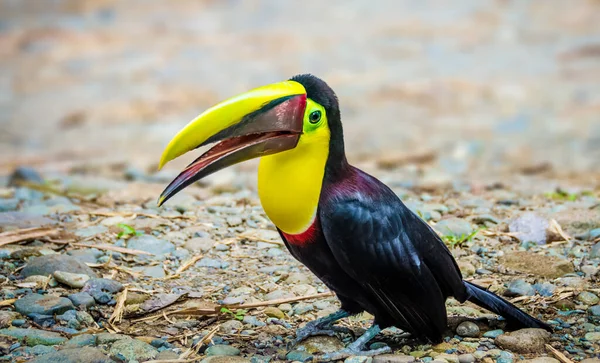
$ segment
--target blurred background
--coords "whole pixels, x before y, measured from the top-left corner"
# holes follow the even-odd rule
[[[164,146],[183,125],[208,107],[221,100],[260,85],[284,80],[298,73],[312,73],[328,81],[340,98],[349,158],[356,163],[375,163],[378,167],[403,170],[435,181],[520,174],[546,174],[559,178],[596,178],[600,169],[600,1],[504,1],[394,1],[307,0],[300,2],[285,1],[231,0],[159,1],[139,0],[0,0],[0,170],[6,175],[16,166],[32,166],[43,171],[68,171],[115,165],[153,171]]]

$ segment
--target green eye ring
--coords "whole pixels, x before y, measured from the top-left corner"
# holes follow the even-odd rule
[[[309,116],[309,122],[312,124],[316,124],[321,120],[322,114],[320,110],[316,110],[312,112],[311,112]]]

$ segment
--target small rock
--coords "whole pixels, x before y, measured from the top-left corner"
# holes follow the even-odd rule
[[[143,234],[145,235],[135,236],[129,239],[127,245],[128,248],[140,250],[147,252],[152,253],[154,258],[160,258],[175,251],[175,245],[170,242],[165,240],[159,239],[151,235]]]
[[[304,351],[297,350],[293,350],[286,354],[286,359],[289,361],[305,362],[309,361],[313,359],[313,355]]]
[[[560,363],[560,361],[556,359],[549,357],[536,357],[538,358],[529,359],[521,361],[521,363]]]
[[[590,332],[585,334],[585,339],[592,342],[596,342],[600,341],[600,332]]]
[[[114,342],[110,349],[110,355],[121,359],[123,358],[128,361],[141,361],[153,359],[157,356],[158,350],[149,344],[136,339],[129,338],[127,339],[121,339]]]
[[[526,212],[509,223],[509,231],[515,234],[520,241],[525,242],[533,242],[540,245],[547,243],[547,231],[550,226],[550,224],[548,220],[531,212]]]
[[[600,317],[600,305],[594,305],[596,306],[591,306],[588,310],[589,313],[594,316]]]
[[[171,360],[175,361],[179,359],[179,354],[178,354],[171,350],[164,350],[160,352],[159,353],[156,358],[157,361],[166,360]]]
[[[206,356],[236,356],[240,354],[240,350],[236,348],[229,345],[217,344],[219,345],[213,345],[207,348],[205,352]]]
[[[541,296],[545,296],[548,297],[552,296],[555,290],[556,290],[556,286],[554,284],[545,282],[543,283],[537,283],[533,285],[533,287]]]
[[[132,269],[136,272],[140,272],[144,275],[153,278],[164,278],[166,275],[162,265],[156,265],[154,266],[147,266],[149,267],[142,266],[138,266]]]
[[[229,216],[231,217],[227,217],[226,221],[229,226],[232,227],[238,226],[242,224],[243,222],[242,218],[238,216]]]
[[[301,315],[311,311],[315,309],[314,308],[313,304],[301,302],[295,305],[293,310],[296,315]]]
[[[30,353],[37,356],[38,355],[42,355],[54,352],[56,351],[53,347],[42,345],[37,345],[31,348],[28,348],[29,353]]]
[[[475,357],[471,354],[462,354],[458,356],[458,359],[459,363],[473,363],[476,361]]]
[[[509,269],[524,273],[526,273],[548,278],[557,278],[566,274],[574,272],[574,266],[570,261],[553,256],[538,254],[520,251],[516,252],[508,253],[500,259],[500,263]]]
[[[121,334],[103,333],[101,333],[96,335],[98,345],[109,344],[113,343],[119,340],[126,339],[131,339],[129,336]]]
[[[275,307],[267,307],[264,309],[264,313],[269,317],[272,317],[280,319],[283,319],[285,316],[285,314],[279,309]]]
[[[286,279],[285,281],[290,284],[306,284],[311,282],[311,281],[310,277],[306,274],[298,272],[296,273],[290,273]]]
[[[600,259],[600,242],[598,242],[592,247],[589,253],[589,258],[592,259]]]
[[[535,295],[535,290],[532,285],[523,280],[519,279],[510,282],[507,288],[504,292],[504,295],[509,297],[520,296],[531,296]]]
[[[409,355],[395,354],[382,354],[384,355],[380,355],[373,357],[373,363],[411,363],[415,361],[415,357]]]
[[[246,315],[243,319],[243,323],[246,324],[256,327],[261,327],[266,325],[267,324],[259,320],[254,316],[250,315]]]
[[[29,361],[31,363],[54,363],[58,362],[63,363],[114,363],[115,361],[111,359],[99,350],[100,349],[89,347],[83,347],[81,348],[63,349],[59,351],[45,354]]]
[[[74,348],[80,348],[86,346],[95,346],[96,344],[96,336],[95,336],[91,334],[83,334],[75,336],[65,343],[64,346],[65,349]]]
[[[253,361],[248,360],[248,359],[237,356],[210,356],[201,360],[200,363],[253,363]]]
[[[81,323],[87,326],[89,326],[93,324],[94,322],[94,320],[92,316],[88,313],[84,311],[76,311],[76,320]]]
[[[373,362],[373,358],[372,357],[364,356],[352,356],[354,357],[350,357],[344,360],[344,363],[371,363]]]
[[[195,266],[198,267],[220,268],[225,268],[229,266],[229,263],[224,261],[220,259],[216,259],[205,257],[198,261]]]
[[[439,360],[451,363],[459,363],[459,360],[457,355],[455,354],[441,353],[434,358],[437,360]]]
[[[476,271],[476,268],[470,262],[458,260],[457,263],[462,274],[466,277],[474,275]]]
[[[55,271],[53,275],[55,279],[59,282],[71,287],[76,288],[82,288],[85,284],[90,278],[87,274],[79,274],[62,271]]]
[[[586,291],[582,291],[577,297],[577,299],[581,302],[586,305],[594,305],[598,304],[599,301],[600,303],[600,299],[596,294]]]
[[[53,332],[36,329],[28,328],[10,328],[6,329],[0,329],[0,334],[9,336],[15,338],[29,346],[42,345],[58,345],[64,343],[67,339],[57,332]]]
[[[290,292],[286,291],[278,289],[278,290],[271,291],[271,292],[265,295],[265,299],[268,300],[274,300],[286,298],[293,298],[294,296],[295,295]]]
[[[112,299],[112,294],[119,292],[123,289],[123,285],[116,281],[108,279],[100,278],[95,278],[87,281],[83,288],[82,292],[86,292],[92,296],[95,300],[97,302],[101,304],[105,304],[109,303]]]
[[[499,336],[495,339],[495,343],[502,348],[522,354],[543,352],[545,348],[544,346],[548,341],[550,337],[550,333],[542,329],[527,328],[504,334]]]
[[[184,247],[188,250],[192,252],[201,252],[199,251],[205,252],[209,251],[215,244],[216,242],[210,238],[204,237],[195,237],[185,242]]]
[[[95,305],[96,304],[94,299],[91,295],[86,292],[79,292],[72,294],[68,295],[68,299],[72,301],[73,305],[76,307],[82,307],[88,308]]]
[[[488,331],[483,334],[483,337],[489,338],[493,338],[494,339],[499,336],[505,333],[504,332],[504,331],[500,329],[498,329],[494,330]]]
[[[108,229],[107,227],[102,225],[93,225],[95,226],[91,226],[75,230],[74,233],[77,236],[85,238],[94,236],[105,233],[109,230]],[[73,254],[71,253],[79,250],[74,250],[76,251],[69,251],[72,252],[68,254]]]
[[[237,333],[239,331],[243,329],[243,324],[241,321],[237,320],[230,320],[225,322],[221,325],[220,330],[222,333],[231,334]]]
[[[0,328],[3,328],[10,327],[13,321],[14,320],[18,319],[22,316],[17,312],[10,311],[4,310],[0,310]]]
[[[470,321],[464,321],[456,328],[456,332],[459,336],[464,337],[478,337],[479,335],[480,330],[478,326],[478,325]]]
[[[63,314],[66,311],[74,309],[72,302],[66,298],[48,295],[44,295],[33,293],[34,294],[29,294],[15,301],[14,305],[16,311],[23,315],[28,315],[34,313],[45,315]]]
[[[30,167],[25,166],[21,166],[16,168],[10,176],[8,186],[16,187],[29,184],[43,184],[44,180],[40,174],[34,169]]]
[[[467,221],[463,219],[457,218],[447,218],[449,219],[440,220],[433,228],[440,233],[445,236],[450,236],[458,238],[464,238],[468,236],[473,233],[474,229],[472,225]]]
[[[337,351],[343,349],[344,347],[343,343],[336,337],[332,337],[323,335],[313,336],[306,339],[298,344],[297,348],[311,354],[320,353],[329,353]]]
[[[71,256],[58,254],[49,255],[37,257],[30,260],[20,273],[24,277],[36,275],[46,276],[51,275],[56,271],[61,271],[79,274],[85,274],[91,277],[96,277],[94,271],[83,262]]]

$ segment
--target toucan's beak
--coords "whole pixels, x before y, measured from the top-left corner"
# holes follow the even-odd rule
[[[192,121],[173,138],[164,151],[160,160],[159,169],[172,160],[189,151],[211,143],[220,142],[193,162],[176,177],[162,193],[158,201],[159,206],[185,187],[198,180],[228,166],[254,158],[284,151],[296,147],[303,128],[303,122],[306,105],[306,91],[301,84],[293,81],[287,81],[258,88],[220,103],[207,110]]]

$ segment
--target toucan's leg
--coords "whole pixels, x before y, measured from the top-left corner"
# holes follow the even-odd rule
[[[391,352],[391,348],[387,347],[370,350],[362,350],[366,344],[378,334],[381,330],[379,326],[375,324],[370,328],[361,336],[345,348],[335,352],[329,353],[319,356],[315,356],[313,361],[320,362],[325,362],[344,359],[351,356],[373,356]]]
[[[310,336],[319,335],[326,335],[333,336],[337,332],[351,332],[348,328],[332,326],[333,323],[343,318],[350,316],[350,313],[344,310],[339,310],[331,314],[308,323],[304,327],[297,330],[295,339],[293,344],[295,345]]]

